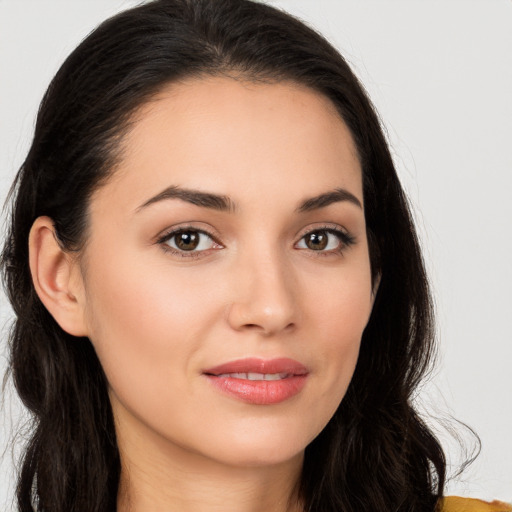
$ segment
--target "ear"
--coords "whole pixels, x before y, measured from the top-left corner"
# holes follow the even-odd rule
[[[87,332],[85,320],[85,297],[82,277],[77,259],[72,253],[63,250],[57,238],[52,218],[46,217],[38,217],[33,224],[29,236],[29,262],[33,283],[37,294],[46,308],[63,330],[74,336],[87,336]]]

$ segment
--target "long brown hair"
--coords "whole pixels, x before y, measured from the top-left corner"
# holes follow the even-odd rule
[[[68,251],[79,251],[87,236],[89,197],[114,171],[120,141],[136,110],[167,84],[186,77],[226,74],[257,81],[291,80],[314,89],[330,99],[351,131],[362,163],[365,212],[373,278],[382,276],[372,315],[363,336],[359,360],[346,396],[328,425],[306,449],[301,485],[302,498],[307,512],[433,512],[445,484],[445,461],[442,448],[410,403],[415,389],[429,367],[434,349],[432,305],[422,257],[407,201],[400,185],[380,123],[368,97],[342,56],[321,36],[285,12],[250,0],[157,0],[121,13],[102,24],[69,56],[49,86],[41,104],[32,145],[11,191],[12,209],[9,231],[2,255],[3,277],[16,317],[10,336],[10,365],[16,389],[33,418],[33,432],[23,456],[17,490],[18,507],[21,512],[114,512],[121,468],[105,375],[88,338],[77,340],[63,331],[43,306],[34,290],[28,264],[28,233],[36,217],[46,215],[53,219],[60,242]]]

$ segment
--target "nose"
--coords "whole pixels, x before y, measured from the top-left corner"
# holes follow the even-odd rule
[[[298,319],[296,282],[289,264],[277,255],[259,253],[259,256],[253,255],[244,262],[237,265],[237,269],[233,274],[233,281],[234,299],[228,308],[228,322],[232,328],[238,331],[255,331],[262,335],[268,337],[286,331],[292,331],[296,326]]]

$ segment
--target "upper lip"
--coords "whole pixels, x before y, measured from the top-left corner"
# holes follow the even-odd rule
[[[273,374],[280,373],[294,375],[306,375],[309,371],[304,365],[295,360],[288,358],[262,359],[260,358],[246,358],[232,361],[204,370],[203,373],[210,375],[217,375],[235,373],[250,373]]]

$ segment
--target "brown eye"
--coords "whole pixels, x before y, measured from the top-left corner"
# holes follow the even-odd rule
[[[179,253],[191,253],[195,254],[215,248],[220,248],[221,246],[215,242],[209,234],[200,230],[190,229],[181,229],[169,234],[162,239],[160,243],[167,245],[171,249]]]
[[[316,231],[308,234],[304,237],[305,243],[308,248],[316,251],[320,250],[324,250],[327,246],[329,241],[329,233],[325,231]],[[332,238],[335,236],[331,234]]]
[[[199,237],[199,233],[192,231],[183,231],[174,235],[175,243],[177,248],[184,251],[190,251],[196,249],[199,244],[200,239]]]
[[[338,229],[329,229],[321,229],[313,230],[303,235],[296,245],[296,248],[301,249],[305,249],[316,252],[327,253],[340,253],[345,249],[351,246],[356,240],[350,235]]]

